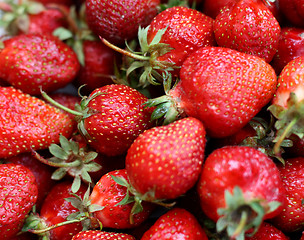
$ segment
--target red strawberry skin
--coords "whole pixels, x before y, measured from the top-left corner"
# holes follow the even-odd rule
[[[118,184],[113,180],[112,176],[120,178],[128,179],[127,173],[125,169],[118,170],[112,171],[102,176],[93,189],[90,198],[92,204],[97,204],[106,208],[99,211],[94,212],[94,216],[102,223],[103,227],[109,228],[120,229],[134,228],[146,220],[154,208],[153,204],[146,202],[142,202],[143,210],[139,213],[133,215],[133,223],[130,222],[130,218],[131,212],[134,202],[129,204],[121,205],[116,205],[126,197],[127,192],[127,188]]]
[[[0,72],[0,78],[6,81],[16,88],[20,89],[24,92],[33,95],[40,95],[40,87],[42,87],[44,91],[49,92],[53,91],[65,86],[74,80],[79,70],[80,66],[75,53],[71,48],[56,37],[50,35],[34,34],[22,34],[11,38],[4,41],[4,47],[0,53],[0,63],[1,67]]]
[[[276,89],[277,81],[276,75],[272,67],[260,58],[230,49],[218,47],[205,47],[199,49],[188,57],[183,64],[180,73],[180,82],[168,93],[177,104],[179,109],[187,115],[195,117],[203,122],[208,135],[216,138],[225,137],[234,134],[243,127],[271,100]]]
[[[196,182],[201,171],[202,162],[204,157],[205,143],[205,130],[203,124],[197,119],[189,117],[174,122],[168,125],[157,127],[147,130],[136,139],[127,152],[126,161],[126,168],[131,184],[139,193],[144,194],[150,192],[156,194],[150,198],[161,199],[174,199],[189,190]]]
[[[66,137],[68,137],[72,134],[73,128],[73,120],[68,115],[53,107],[41,100],[24,93],[12,87],[0,87],[0,108],[2,113],[2,117],[0,127],[0,158],[5,158],[17,155],[23,152],[29,152],[32,150],[47,149],[51,143],[59,143],[59,135],[62,134]]]
[[[285,232],[304,231],[303,224],[304,219],[303,204],[304,193],[303,189],[304,183],[303,177],[304,171],[304,157],[297,157],[295,158],[286,159],[285,166],[281,165],[278,166],[286,193],[284,196],[286,200],[283,211],[277,216],[270,221],[278,228]]]
[[[144,102],[148,101],[146,97],[138,91],[125,85],[112,84],[94,90],[90,96],[91,96],[97,93],[102,93],[90,101],[88,105],[89,110],[97,112],[89,117],[84,119],[84,126],[89,136],[87,139],[90,145],[98,152],[108,156],[117,156],[125,153],[136,137],[145,130],[151,128],[154,124],[151,120],[151,109],[142,107]]]
[[[0,216],[1,214],[0,225],[1,239],[5,240],[9,239],[17,234],[21,230],[25,218],[35,204],[37,199],[38,191],[37,185],[35,177],[31,171],[27,167],[17,164],[10,163],[6,164],[0,164]]]
[[[103,231],[93,230],[89,230],[87,231],[82,231],[77,234],[74,236],[73,236],[72,240],[94,240],[99,239],[116,240],[134,240],[136,239],[132,236],[128,234],[122,233],[109,232]]]
[[[279,5],[281,10],[283,14],[287,19],[289,23],[290,23],[294,26],[300,27],[304,27],[304,1],[302,0],[278,0]]]
[[[147,231],[144,234],[140,240],[163,240],[180,239],[203,240],[209,240],[205,232],[199,223],[196,219],[191,213],[184,209],[180,208],[173,208],[163,215],[159,217],[152,227]]]
[[[267,222],[263,222],[259,228],[259,230],[251,237],[246,237],[245,240],[289,240],[289,237],[288,237],[280,230],[275,227],[271,224]]]
[[[154,16],[156,16],[158,12],[157,7],[161,2],[158,0],[128,0],[122,1],[116,0],[112,1],[102,0],[85,0],[86,7],[87,23],[88,25],[96,35],[100,36],[115,44],[121,45],[124,44],[125,40],[129,40],[133,39],[137,36],[138,26],[145,27],[150,23]]]
[[[205,214],[213,220],[216,221],[220,218],[217,213],[217,209],[226,207],[224,196],[224,192],[228,189],[231,193],[236,185],[242,189],[245,199],[249,201],[253,199],[265,199],[267,202],[276,201],[284,203],[284,197],[285,193],[278,169],[272,160],[266,155],[258,150],[250,147],[234,146],[228,146],[226,147],[220,148],[212,152],[205,161],[203,168],[197,187],[201,202],[201,207]],[[275,210],[266,214],[264,218],[271,218],[279,214],[282,209],[282,205]]]
[[[218,45],[222,47],[232,48],[233,49],[263,58],[267,62],[271,61],[277,49],[281,30],[278,22],[269,9],[264,4],[261,0],[239,0],[239,1],[231,3],[225,6],[217,16],[214,23],[215,37]]]
[[[208,46],[213,46],[216,44],[213,31],[213,24],[214,20],[210,17],[196,10],[185,7],[179,6],[166,9],[157,15],[153,20],[150,25],[147,38],[148,38],[148,42],[151,42],[159,30],[167,28],[167,29],[161,39],[161,43],[169,44],[173,48],[170,52],[158,57],[159,61],[174,63],[176,67],[180,67],[187,56],[192,52],[201,47]]]

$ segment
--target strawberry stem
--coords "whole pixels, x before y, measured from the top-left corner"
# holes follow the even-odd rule
[[[138,55],[133,53],[120,48],[112,44],[105,39],[100,36],[99,37],[103,43],[107,46],[120,53],[127,56],[132,58],[135,59],[140,60],[147,61],[151,58],[150,57]]]
[[[279,155],[280,151],[280,147],[283,141],[290,132],[295,124],[298,122],[299,118],[297,118],[297,117],[293,119],[287,126],[284,130],[283,133],[278,137],[280,138],[275,139],[276,142],[274,146],[274,153],[275,155]]]
[[[41,95],[49,102],[55,106],[67,112],[77,116],[83,116],[83,113],[76,111],[73,110],[59,103],[54,100],[49,96],[48,96],[46,92],[44,92],[41,88]]]

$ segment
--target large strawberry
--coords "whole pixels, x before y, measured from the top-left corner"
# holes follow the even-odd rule
[[[159,217],[152,227],[147,231],[144,234],[140,240],[163,240],[180,239],[203,240],[209,240],[204,230],[195,217],[191,213],[184,209],[180,208],[173,208],[166,213]]]
[[[100,153],[110,156],[115,156],[124,154],[137,136],[145,130],[153,126],[153,121],[151,121],[151,109],[147,108],[144,108],[143,104],[148,100],[145,96],[135,89],[124,85],[112,84],[95,89],[88,97],[86,97],[81,101],[79,111],[66,110],[75,114],[79,122],[78,128],[83,135],[87,140],[90,146]],[[52,100],[48,98],[48,99],[55,104]]]
[[[274,151],[277,153],[279,147],[284,139],[289,137],[295,134],[299,139],[303,139],[303,129],[304,114],[303,110],[304,102],[304,98],[303,93],[304,89],[303,85],[304,81],[304,56],[300,56],[289,62],[283,69],[278,79],[278,87],[272,100],[272,105],[268,108],[275,117],[277,119],[275,125],[277,132],[277,137],[275,140],[276,143]]]
[[[213,19],[198,11],[187,7],[179,6],[166,9],[157,15],[146,29],[139,28],[138,37],[141,49],[140,55],[133,53],[129,53],[123,50],[115,48],[115,49],[124,54],[135,59],[129,67],[127,74],[138,68],[143,67],[139,81],[139,84],[145,87],[148,82],[154,84],[163,81],[163,73],[172,73],[175,77],[179,76],[179,71],[183,62],[189,54],[204,46],[213,46],[216,44],[213,31]],[[112,47],[110,44],[103,40],[107,44]]]
[[[48,148],[51,143],[59,143],[59,135],[62,134],[67,137],[71,136],[73,129],[73,120],[67,114],[37,98],[24,93],[12,87],[0,87],[0,107],[2,115],[0,127],[0,158],[4,158],[16,155],[23,152],[30,152],[32,148],[35,150]]]
[[[286,193],[284,196],[286,200],[285,204],[283,205],[284,209],[280,214],[270,221],[278,228],[285,232],[303,231],[304,229],[303,225],[304,217],[304,211],[303,203],[304,193],[303,189],[304,183],[303,179],[304,169],[304,157],[299,157],[297,158],[290,158],[286,159],[286,164],[278,166]]]
[[[150,23],[152,19],[159,12],[157,7],[161,2],[158,0],[130,0],[120,1],[116,0],[112,1],[102,0],[85,0],[86,8],[87,21],[88,25],[97,36],[99,35],[107,39],[115,44],[121,45],[124,44],[125,40],[131,40],[135,38],[138,30],[138,26],[145,27]]]
[[[273,68],[263,60],[258,57],[236,51],[232,49],[217,47],[202,47],[187,58],[183,64],[180,73],[180,81],[164,96],[154,99],[148,101],[147,106],[158,105],[153,115],[155,118],[164,116],[164,124],[171,122],[178,117],[191,116],[197,118],[203,122],[209,136],[218,138],[228,136],[234,134],[248,123],[272,98],[276,88],[277,78]]]
[[[36,34],[21,34],[8,39],[2,42],[4,46],[0,52],[0,63],[1,67],[0,72],[0,78],[8,82],[13,86],[27,93],[34,95],[39,95],[41,86],[46,92],[54,91],[64,86],[73,81],[77,74],[80,66],[75,53],[71,48],[56,37],[50,35]]]
[[[117,240],[135,240],[135,238],[129,234],[112,232],[103,231],[93,230],[89,230],[85,231],[82,231],[77,234],[73,236],[72,240],[94,240],[98,239]]]
[[[231,48],[243,52],[261,57],[267,62],[271,61],[277,49],[280,35],[280,25],[274,16],[261,0],[239,0],[236,2],[232,2],[225,6],[217,16],[214,23],[215,35],[216,40],[219,46]]]
[[[210,154],[205,161],[203,168],[197,187],[199,193],[201,204],[201,208],[208,217],[217,222],[217,230],[221,231],[227,228],[227,232],[230,237],[239,237],[236,239],[242,239],[247,230],[252,229],[257,230],[264,219],[272,218],[280,213],[283,209],[285,190],[281,180],[279,171],[274,162],[263,153],[251,147],[239,146],[229,146],[217,149]]]
[[[177,121],[166,126],[160,126],[147,130],[138,136],[127,152],[126,161],[126,167],[128,176],[130,180],[130,184],[134,187],[135,191],[143,200],[152,201],[156,201],[166,199],[174,199],[185,193],[194,186],[199,177],[204,156],[205,144],[205,130],[203,124],[195,118],[189,117]]]
[[[38,191],[37,185],[35,177],[31,171],[26,167],[22,165],[10,163],[8,164],[1,164],[0,167],[0,215],[1,215],[0,222],[0,227],[1,239],[6,240],[10,239],[16,235],[21,229],[23,225],[25,219],[28,214],[32,208],[35,204],[37,199]]]
[[[11,0],[0,4],[0,9],[5,12],[1,17],[0,22],[4,25],[6,30],[10,35],[14,35],[24,33],[34,33],[51,34],[56,28],[66,26],[67,24],[67,16],[69,9],[65,6],[60,4],[54,5],[49,4],[45,6],[42,4],[35,1],[31,1],[25,0],[21,2],[18,2]]]
[[[134,197],[129,195],[128,188],[126,187],[128,184],[128,177],[125,169],[118,170],[112,171],[102,176],[95,186],[90,196],[90,200],[92,204],[100,205],[102,209],[93,213],[93,216],[98,219],[101,223],[103,227],[107,228],[122,229],[133,228],[139,225],[146,220],[154,208],[153,204],[147,202],[143,202],[141,206],[137,205],[137,202],[130,199]],[[116,182],[117,178],[121,179],[126,182],[126,186],[120,185],[120,182]],[[125,203],[124,199],[129,199],[129,201]]]

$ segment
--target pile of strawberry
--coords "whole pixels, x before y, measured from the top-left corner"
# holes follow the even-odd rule
[[[133,240],[229,240],[272,240],[304,239],[304,93],[304,0],[298,0],[89,0],[5,0],[0,2],[1,32],[0,51],[0,235],[2,240],[88,240],[92,239]]]

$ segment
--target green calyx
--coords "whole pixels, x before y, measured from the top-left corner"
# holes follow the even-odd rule
[[[161,43],[162,36],[163,36],[167,29],[167,27],[158,31],[151,42],[149,44],[147,37],[148,33],[149,27],[143,28],[139,27],[138,32],[138,39],[140,47],[140,52],[136,52],[129,47],[127,43],[126,43],[128,50],[125,50],[113,45],[105,39],[100,37],[101,40],[104,44],[118,52],[130,58],[135,60],[130,62],[126,72],[127,76],[136,70],[141,69],[138,83],[138,87],[146,87],[150,84],[157,85],[162,84],[164,80],[170,77],[172,71],[176,68],[175,64],[170,62],[164,61],[159,61],[158,58],[163,55],[169,52],[173,49],[169,44]]]
[[[218,232],[226,231],[227,235],[232,239],[241,240],[245,240],[245,236],[253,236],[257,231],[262,222],[265,215],[266,214],[275,210],[281,203],[275,201],[266,203],[264,200],[256,199],[249,200],[249,201],[245,199],[242,190],[237,186],[233,189],[233,193],[231,193],[226,189],[225,194],[226,208],[222,208],[218,209],[218,213],[221,217],[219,219],[216,224],[216,228]],[[247,232],[250,230],[250,233]]]
[[[45,10],[45,8],[43,4],[37,2],[24,0],[21,5],[18,1],[11,0],[8,0],[8,1],[0,3],[0,8],[3,12],[3,14],[0,20],[0,26],[4,27],[6,31],[7,31],[12,35],[16,35],[20,30],[24,33],[28,33],[29,23],[29,14],[33,15],[38,14],[44,10]]]
[[[34,151],[34,156],[40,161],[50,166],[57,167],[57,169],[52,175],[52,179],[57,180],[61,180],[67,173],[74,178],[71,190],[74,193],[78,191],[80,187],[82,181],[86,183],[93,184],[92,180],[89,173],[98,171],[102,168],[98,163],[94,162],[94,160],[98,154],[92,151],[88,151],[84,148],[79,148],[79,144],[75,141],[69,140],[62,135],[60,135],[60,142],[61,146],[54,144],[50,144],[49,150],[53,157],[46,159],[41,156],[41,155]]]
[[[277,131],[276,133],[276,137],[274,140],[275,143],[274,148],[274,153],[279,155],[279,151],[280,147],[285,139],[289,137],[293,134],[297,135],[301,140],[304,136],[304,100],[298,101],[296,94],[292,92],[287,102],[287,108],[283,108],[282,106],[276,105],[271,105],[268,109],[277,120],[276,121],[274,126]]]

